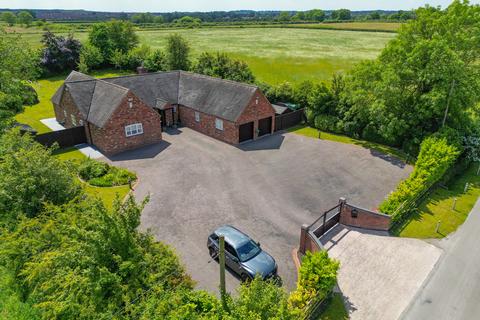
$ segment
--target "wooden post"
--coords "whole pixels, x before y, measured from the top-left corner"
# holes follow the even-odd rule
[[[226,301],[225,297],[226,293],[225,280],[225,240],[224,235],[220,235],[219,238],[219,253],[220,275],[220,291],[222,306],[225,311],[226,307]]]
[[[466,193],[468,191],[469,187],[469,183],[468,182],[465,184],[464,193]]]
[[[457,198],[455,198],[454,197],[453,202],[452,210],[455,210],[456,208],[456,206]]]
[[[441,222],[442,221],[438,221],[436,225],[436,227],[435,232],[438,233],[439,231],[440,226]]]

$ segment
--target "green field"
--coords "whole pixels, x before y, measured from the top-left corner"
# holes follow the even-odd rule
[[[247,62],[259,80],[274,84],[285,81],[296,82],[306,79],[328,81],[335,72],[350,70],[355,63],[365,59],[375,59],[388,41],[396,36],[392,33],[329,30],[315,29],[281,28],[240,28],[218,28],[147,30],[138,31],[140,41],[156,48],[164,48],[166,44],[166,37],[172,33],[178,33],[188,39],[191,44],[193,56],[205,51],[221,51]],[[22,37],[35,47],[40,47],[41,33],[23,33]],[[79,32],[74,35],[82,41],[87,40],[87,33]]]

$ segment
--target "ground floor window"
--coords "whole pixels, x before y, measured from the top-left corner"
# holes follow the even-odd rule
[[[199,112],[195,112],[195,120],[196,122],[200,122],[200,113]]]
[[[215,118],[215,126],[217,130],[222,130],[223,132],[223,120],[217,118],[216,120]]]
[[[125,126],[125,133],[127,137],[143,134],[143,127],[141,123],[135,123],[137,124],[133,124]]]

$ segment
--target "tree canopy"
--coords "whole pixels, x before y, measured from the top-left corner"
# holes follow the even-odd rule
[[[247,83],[254,83],[255,78],[252,72],[246,63],[242,61],[233,59],[227,56],[226,54],[217,52],[216,54],[205,52],[199,56],[198,61],[194,68],[194,72],[220,78]]]
[[[49,72],[54,73],[69,71],[76,69],[79,62],[82,46],[79,40],[75,39],[72,34],[68,35],[67,37],[56,35],[49,31],[47,31],[42,38],[43,49],[41,61],[41,65]]]
[[[133,24],[127,21],[122,21],[112,20],[102,23],[94,24],[89,34],[89,42],[100,50],[104,61],[110,61],[115,51],[125,54],[135,47],[136,47],[139,41],[138,36],[134,31]]]
[[[177,34],[173,34],[167,37],[167,59],[168,65],[170,70],[181,70],[188,71],[191,65],[190,56],[190,46],[186,39],[184,39],[181,35]]]

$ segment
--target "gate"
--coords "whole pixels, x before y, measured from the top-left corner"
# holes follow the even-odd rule
[[[65,148],[88,142],[87,141],[85,130],[83,126],[76,127],[37,135],[33,138],[41,144],[47,147],[51,147],[56,141],[60,148]]]
[[[319,238],[336,225],[340,220],[340,216],[341,204],[340,204],[326,211],[316,220],[308,227],[308,230],[312,232],[317,238]]]
[[[282,130],[284,130],[299,124],[304,120],[304,109],[299,109],[299,110],[288,113],[283,115],[279,115],[275,117],[275,127],[274,131],[276,132]]]

